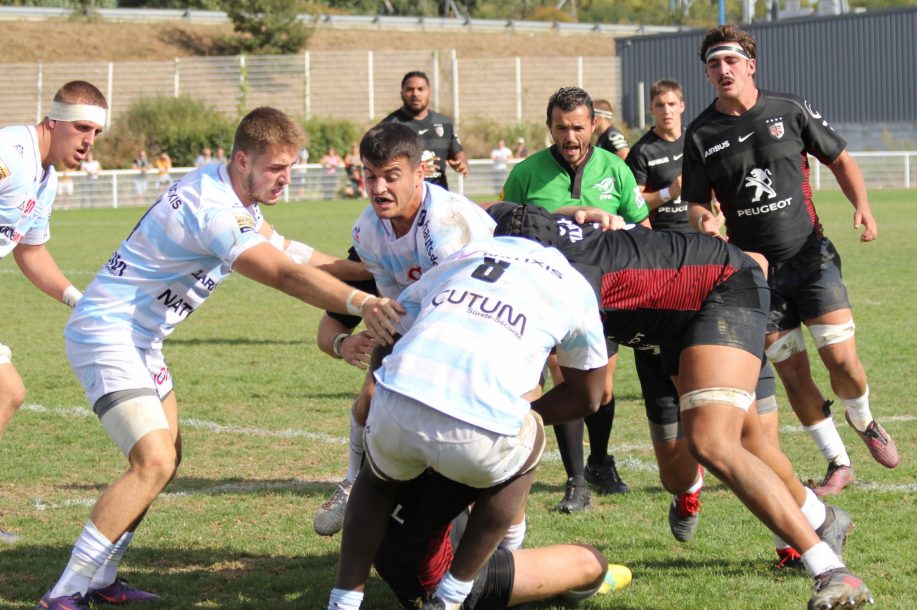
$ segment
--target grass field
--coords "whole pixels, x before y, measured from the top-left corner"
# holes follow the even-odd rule
[[[339,538],[321,538],[311,531],[311,517],[345,470],[347,409],[361,382],[361,372],[319,352],[313,343],[319,311],[240,277],[233,277],[166,342],[165,353],[175,378],[184,435],[184,461],[177,478],[153,506],[122,566],[122,575],[143,588],[163,594],[168,608],[323,608],[332,582]],[[612,448],[632,494],[596,498],[593,512],[563,516],[548,511],[562,496],[564,476],[552,439],[528,505],[529,546],[576,541],[596,544],[612,562],[628,564],[635,576],[631,588],[581,604],[584,608],[647,609],[799,609],[811,594],[811,581],[801,573],[773,571],[774,552],[770,535],[713,476],[708,479],[700,527],[694,541],[681,545],[670,536],[665,515],[669,498],[660,487],[630,352],[623,350],[616,381],[618,407]],[[870,584],[880,609],[913,609],[917,576],[917,422],[912,401],[917,394],[917,321],[915,191],[876,191],[871,194],[881,233],[877,243],[861,245],[851,227],[851,207],[837,193],[818,193],[816,199],[827,230],[842,253],[857,324],[860,354],[870,375],[873,410],[896,439],[903,462],[894,472],[875,465],[850,427],[840,427],[857,471],[857,482],[834,502],[849,511],[857,524],[844,554],[848,564]],[[32,288],[9,259],[0,264],[0,340],[13,349],[14,361],[28,388],[28,398],[0,443],[0,525],[23,534],[20,545],[0,547],[0,608],[31,608],[65,565],[74,540],[99,492],[124,470],[124,460],[87,407],[82,392],[65,361],[61,333],[69,311]],[[76,285],[84,287],[143,212],[139,209],[56,212],[50,249]],[[361,203],[283,204],[267,213],[282,232],[331,253],[342,254]],[[825,464],[781,397],[782,443],[802,479],[821,477]],[[379,579],[371,579],[364,608],[394,608],[396,603]],[[821,387],[828,388],[823,372],[815,366]],[[547,602],[537,608],[560,608]]]

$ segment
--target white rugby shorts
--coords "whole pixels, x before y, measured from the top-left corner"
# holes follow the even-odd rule
[[[141,389],[153,389],[161,400],[173,390],[173,380],[160,349],[150,350],[140,349],[132,345],[99,345],[80,343],[66,339],[65,344],[68,361],[83,388],[90,405],[94,406],[100,398],[113,392]]]
[[[377,385],[364,434],[364,442],[367,459],[375,474],[386,480],[406,481],[417,477],[428,467],[454,481],[480,489],[496,486],[522,473],[522,469],[534,452],[542,453],[544,446],[543,442],[537,447],[541,418],[531,410],[527,414],[517,436],[507,436],[478,427],[450,416],[410,398]],[[535,458],[529,469],[538,463]]]

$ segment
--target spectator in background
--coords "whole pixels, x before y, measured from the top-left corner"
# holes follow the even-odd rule
[[[517,159],[523,159],[528,156],[529,152],[526,146],[526,142],[524,137],[519,137],[516,142],[516,146],[513,151],[513,157]]]
[[[102,167],[99,161],[94,158],[91,152],[87,152],[85,158],[80,165],[80,170],[86,173],[91,180],[96,180],[102,170]]]
[[[343,161],[338,155],[334,146],[329,146],[326,151],[325,155],[321,158],[320,163],[323,171],[322,182],[323,199],[333,199],[338,182],[338,169],[343,166]]]
[[[224,149],[221,147],[217,147],[215,156],[211,162],[216,163],[221,165],[225,165],[229,160],[226,158]]]
[[[513,157],[512,150],[507,147],[504,139],[499,139],[496,147],[491,152],[491,159],[493,163],[492,172],[494,183],[494,189],[497,193],[502,189],[503,184],[507,176],[508,161]]]
[[[168,186],[171,182],[170,170],[172,169],[172,162],[170,157],[166,151],[162,151],[155,162],[155,166],[157,170],[156,184],[158,189],[162,190]]]
[[[210,148],[204,147],[201,153],[195,160],[194,164],[195,168],[199,168],[203,167],[208,164],[212,161],[212,152]]]
[[[595,132],[600,134],[596,141],[596,146],[609,151],[619,156],[622,160],[626,158],[630,150],[629,145],[624,134],[619,131],[612,126],[613,109],[610,103],[606,99],[594,100],[594,109],[596,121],[596,125]]]
[[[147,190],[148,182],[148,178],[147,174],[151,168],[151,164],[148,158],[146,150],[141,150],[133,161],[131,168],[140,172],[134,178],[134,187],[138,204],[142,203]]]
[[[60,162],[56,167],[58,176],[58,184],[57,195],[60,197],[68,197],[74,195],[74,183],[71,171],[67,166]]]
[[[358,144],[353,143],[350,150],[344,157],[344,164],[346,176],[346,183],[344,189],[344,196],[351,198],[366,198],[367,196],[364,187],[362,169],[362,162],[360,157]]]

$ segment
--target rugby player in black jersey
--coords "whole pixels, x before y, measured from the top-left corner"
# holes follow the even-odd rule
[[[555,244],[598,290],[606,335],[625,346],[658,345],[679,394],[681,421],[691,454],[728,487],[767,528],[800,552],[803,565],[816,582],[809,609],[857,608],[873,598],[866,585],[848,571],[839,556],[852,523],[848,514],[838,508],[828,507],[799,482],[787,457],[763,435],[753,400],[762,361],[769,296],[760,256],[754,259],[731,244],[703,235],[651,230],[639,226],[604,232],[598,223],[580,225],[570,218],[554,218],[538,207],[503,203],[488,208],[500,228],[507,226],[501,219],[508,215],[521,219],[511,225],[513,232],[538,240],[556,230],[562,238]]]
[[[833,422],[827,401],[813,379],[801,327],[806,324],[830,377],[832,390],[845,406],[845,417],[868,447],[873,459],[891,469],[900,461],[894,441],[871,414],[866,372],[857,354],[851,308],[841,273],[841,260],[834,246],[825,236],[811,197],[808,154],[829,168],[854,209],[853,227],[862,228],[861,242],[876,240],[877,229],[860,169],[846,149],[846,144],[808,100],[788,94],[759,90],[755,82],[757,44],[752,36],[732,24],[710,29],[700,46],[700,57],[706,67],[707,78],[717,92],[717,99],[689,125],[685,138],[682,199],[689,202],[690,223],[703,233],[720,235],[709,205],[713,195],[722,207],[729,241],[744,250],[762,253],[769,263],[768,282],[772,292],[765,351],[776,367],[794,411],[828,462],[827,475],[815,488],[819,495],[840,493],[854,478],[849,456]]]

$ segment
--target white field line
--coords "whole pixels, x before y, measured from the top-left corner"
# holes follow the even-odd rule
[[[191,418],[180,420],[183,427],[201,430],[218,434],[235,434],[276,438],[301,438],[338,445],[347,444],[350,440],[344,437],[289,428],[278,430],[227,425]],[[301,480],[292,479],[284,482],[256,483],[232,483],[197,489],[162,493],[159,499],[172,499],[197,496],[207,496],[231,493],[255,493],[272,490],[292,490],[304,488],[307,483]],[[618,465],[625,470],[649,472],[659,472],[655,460],[645,460],[634,457],[622,457],[628,453],[651,451],[650,443],[621,443],[614,446],[615,453],[620,455]],[[96,416],[87,407],[50,407],[34,404],[22,405],[21,410],[37,413],[80,418]],[[894,493],[917,493],[917,483],[885,484],[868,481],[855,481],[852,486],[870,491]],[[37,498],[33,499],[32,506],[39,511],[55,510],[77,506],[92,506],[98,497],[89,497],[50,502]],[[549,451],[544,454],[542,462],[554,464],[562,462],[558,451]],[[883,418],[883,422],[909,422],[917,420],[917,416],[904,415]],[[800,425],[780,426],[783,433],[803,433]]]

